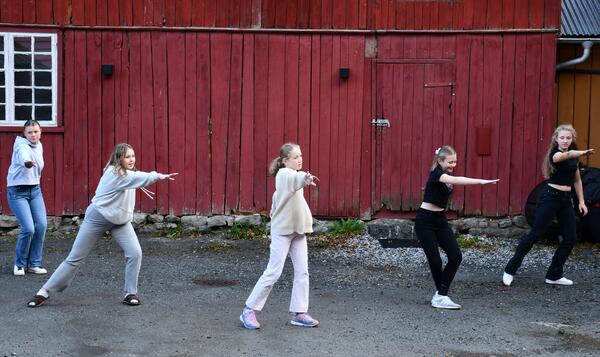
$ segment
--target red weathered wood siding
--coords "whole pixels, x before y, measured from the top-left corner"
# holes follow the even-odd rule
[[[115,143],[127,141],[135,147],[140,169],[180,173],[176,181],[156,184],[157,200],[138,195],[138,211],[178,214],[212,214],[268,211],[274,186],[273,178],[267,175],[267,166],[284,141],[296,141],[302,146],[305,167],[321,178],[318,187],[305,190],[313,212],[320,217],[367,217],[385,208],[394,211],[414,210],[418,205],[434,149],[445,143],[453,144],[459,153],[458,175],[501,178],[499,185],[456,189],[451,208],[463,214],[503,215],[520,213],[526,196],[540,177],[540,161],[555,121],[553,109],[555,34],[560,8],[559,0],[379,1],[250,0],[242,1],[45,1],[26,2],[28,11],[23,11],[25,2],[0,0],[0,31],[34,31],[40,29],[19,23],[46,24],[59,33],[59,128],[46,130],[43,136],[47,166],[43,176],[43,187],[49,214],[82,214],[95,190],[102,169]],[[275,32],[170,28],[158,29],[154,26],[199,27],[402,29],[420,32],[400,33]],[[15,132],[0,129],[0,172],[6,173]],[[371,119],[387,113],[404,118],[386,132],[371,126]],[[477,128],[490,129],[491,155],[477,154]],[[462,32],[433,33],[429,30],[516,29],[524,31]],[[0,213],[8,212],[4,190],[6,177],[0,177]],[[420,84],[452,79],[453,85],[425,89]],[[114,75],[106,77],[99,72],[101,63],[114,64]],[[340,67],[351,68],[348,80],[339,79]],[[413,156],[408,166],[401,163],[408,153]],[[451,95],[451,111],[446,111],[446,96]]]
[[[98,1],[50,0],[0,0],[0,23],[10,23],[49,24],[75,26],[133,26],[200,27],[330,29],[376,29],[431,30],[558,28],[560,21],[560,1],[554,0],[422,0],[217,0],[102,0]]]

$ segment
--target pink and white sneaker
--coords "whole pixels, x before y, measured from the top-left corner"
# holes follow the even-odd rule
[[[257,320],[255,314],[255,312],[251,309],[244,309],[241,315],[240,316],[240,320],[243,324],[245,329],[258,329],[260,328],[260,324]]]
[[[290,322],[292,325],[304,327],[315,327],[319,325],[319,321],[310,316],[308,313],[296,313],[292,320]]]

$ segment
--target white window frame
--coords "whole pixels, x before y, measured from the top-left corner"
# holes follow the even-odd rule
[[[57,84],[58,70],[57,65],[58,61],[57,56],[57,33],[11,32],[0,32],[0,36],[3,36],[4,48],[4,69],[0,68],[0,71],[4,71],[5,77],[5,120],[0,120],[0,126],[23,126],[24,120],[15,120],[15,108],[16,104],[14,98],[15,94],[14,73],[15,73],[14,62],[15,51],[14,50],[14,38],[19,37],[26,37],[30,38],[41,37],[50,37],[51,43],[50,52],[42,52],[42,54],[51,54],[51,86],[35,86],[34,77],[32,74],[32,79],[31,88],[34,89],[52,89],[51,110],[51,121],[45,120],[40,122],[42,126],[57,127],[57,92],[58,88]],[[33,89],[32,99],[32,118],[35,119],[35,92]],[[33,68],[32,73],[37,72]],[[32,62],[34,57],[32,52]],[[34,52],[37,54],[41,52]]]

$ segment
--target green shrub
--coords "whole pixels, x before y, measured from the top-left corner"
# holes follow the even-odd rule
[[[333,226],[325,233],[311,237],[310,241],[312,246],[319,248],[339,248],[345,244],[348,239],[358,235],[364,234],[365,230],[365,226],[364,223],[358,220],[350,219],[341,219],[343,220],[336,221]]]
[[[181,223],[177,223],[176,226],[168,225],[163,229],[163,235],[171,239],[177,239],[181,238],[183,230]]]
[[[225,236],[227,239],[238,240],[256,240],[265,242],[268,241],[268,236],[265,222],[258,225],[252,225],[245,223],[234,223],[233,226],[226,231]]]

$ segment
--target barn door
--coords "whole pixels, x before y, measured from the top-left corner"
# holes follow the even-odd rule
[[[375,64],[375,115],[371,122],[373,136],[373,213],[384,210],[397,211],[415,210],[421,205],[422,189],[426,181],[435,149],[444,144],[452,144],[454,130],[453,113],[453,104],[455,73],[455,65],[453,61],[433,60],[413,60],[409,62],[403,60],[394,62],[389,61]]]

